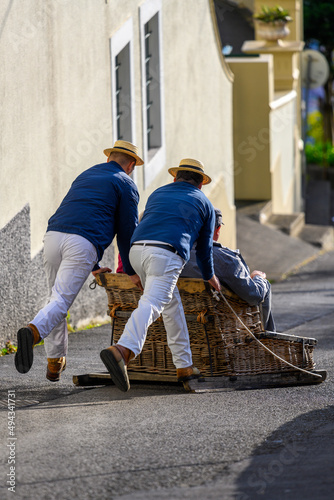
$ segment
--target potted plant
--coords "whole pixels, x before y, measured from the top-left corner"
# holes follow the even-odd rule
[[[261,12],[253,16],[257,24],[257,32],[260,37],[266,40],[271,41],[276,41],[280,39],[285,38],[290,32],[289,28],[287,27],[287,23],[291,22],[292,20],[287,10],[280,6],[270,7],[263,5],[261,8]]]

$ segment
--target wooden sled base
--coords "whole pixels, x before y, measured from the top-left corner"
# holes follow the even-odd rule
[[[321,378],[297,371],[293,372],[283,372],[271,374],[261,374],[241,376],[231,377],[208,377],[201,381],[194,379],[184,383],[185,389],[191,392],[200,393],[206,392],[240,390],[259,389],[292,386],[318,384],[326,380],[327,372],[323,370],[312,370],[313,374],[321,375]]]
[[[193,379],[183,383],[184,388],[190,392],[197,393],[221,391],[243,390],[292,386],[318,384],[326,380],[327,373],[325,370],[311,370],[316,375],[320,375],[322,378],[298,371],[267,374],[260,374],[230,377],[226,376],[214,377],[207,377],[201,380]],[[72,376],[74,385],[82,387],[106,385],[114,385],[108,372],[92,373]],[[136,382],[159,383],[178,383],[175,376],[152,374],[144,373],[128,372],[130,381]]]
[[[74,385],[83,387],[87,386],[110,385],[114,385],[109,373],[107,372],[100,372],[96,373],[91,373],[79,375],[73,375],[73,381]],[[178,384],[176,376],[161,375],[155,374],[142,373],[132,372],[128,371],[129,380],[134,382],[159,383],[174,383]]]

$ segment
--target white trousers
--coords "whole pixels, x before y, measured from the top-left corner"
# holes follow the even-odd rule
[[[66,356],[68,345],[68,335],[66,317],[69,309],[89,275],[97,261],[97,253],[94,245],[79,235],[50,231],[45,234],[44,241],[44,267],[46,275],[49,295],[45,307],[39,311],[31,323],[36,326],[44,342],[47,358],[55,358]]]
[[[133,245],[129,254],[131,265],[139,276],[145,291],[138,303],[138,307],[132,313],[118,342],[121,345],[128,348],[137,356],[142,350],[146,337],[148,328],[161,314],[167,334],[167,342],[172,354],[173,362],[177,369],[192,366],[192,359],[188,329],[180,296],[176,283],[185,263],[181,257],[167,250],[158,247]]]

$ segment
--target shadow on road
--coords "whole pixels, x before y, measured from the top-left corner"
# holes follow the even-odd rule
[[[249,466],[242,472],[236,482],[237,487],[236,500],[248,500],[261,499],[280,500],[285,499],[322,500],[329,499],[334,486],[334,466],[333,462],[334,450],[334,405],[323,409],[303,414],[297,418],[281,427],[275,432],[253,452]]]

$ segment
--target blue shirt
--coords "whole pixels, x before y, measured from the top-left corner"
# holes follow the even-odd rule
[[[211,203],[201,190],[187,182],[173,182],[154,191],[148,199],[142,220],[133,233],[131,243],[142,240],[150,240],[164,242],[173,246],[184,260],[189,261],[190,251],[195,241],[197,241],[196,251],[198,264],[201,270],[204,279],[209,280],[214,275],[213,265],[212,246],[215,216],[214,209]]]
[[[213,253],[215,273],[222,285],[226,287],[238,295],[242,299],[251,305],[257,305],[264,301],[270,289],[270,283],[265,279],[258,275],[251,278],[248,266],[238,250],[235,251],[223,246],[217,242],[213,242]],[[192,250],[190,259],[184,268],[181,277],[200,278],[200,271],[196,265],[195,250]]]
[[[80,174],[74,181],[69,191],[53,216],[49,219],[47,231],[56,231],[79,235],[85,238],[93,244],[97,250],[98,262],[102,257],[105,249],[110,245],[117,233],[117,243],[125,272],[130,275],[136,274],[129,262],[130,239],[138,222],[138,210],[139,194],[136,186],[132,179],[128,176],[118,163],[110,162],[96,165]]]

